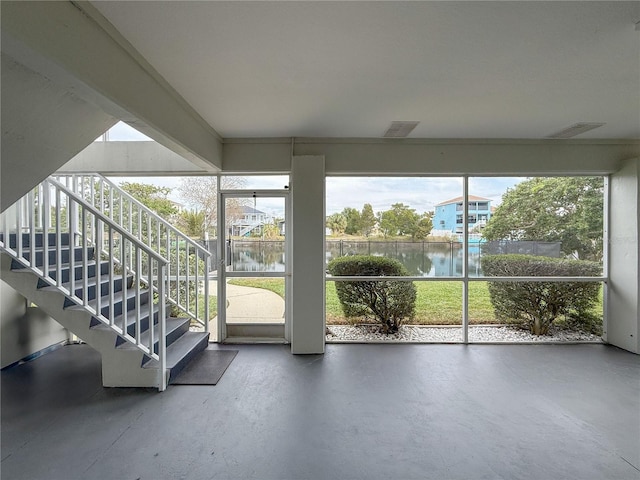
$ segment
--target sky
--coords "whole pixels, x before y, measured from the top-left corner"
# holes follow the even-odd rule
[[[370,203],[376,213],[390,208],[392,204],[401,202],[421,213],[433,210],[436,204],[462,195],[462,178],[458,177],[326,177],[326,215],[342,211],[345,207],[352,207],[361,210],[365,203]],[[469,179],[469,194],[490,198],[493,206],[499,205],[503,192],[525,179],[521,177],[474,177]],[[186,203],[181,197],[178,188],[182,181],[181,177],[166,177],[111,177],[116,183],[127,182],[148,183],[173,189],[169,198],[187,208],[195,207]],[[128,141],[152,140],[120,121],[109,132],[109,140]],[[246,188],[281,189],[289,182],[286,176],[249,177]],[[272,215],[282,216],[282,202],[276,199],[261,199],[258,208]]]

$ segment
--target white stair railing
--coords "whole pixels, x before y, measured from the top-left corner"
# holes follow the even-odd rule
[[[52,287],[62,292],[68,299],[87,310],[90,314],[159,363],[159,389],[166,389],[166,340],[166,294],[169,289],[168,262],[164,257],[65,186],[51,179],[44,181],[2,214],[2,241],[0,247],[24,268],[32,271]],[[141,318],[148,312],[148,334],[141,327]],[[62,266],[69,269],[68,281],[63,283]],[[116,295],[121,295],[121,308],[116,309]],[[95,260],[95,275],[90,276],[88,271]],[[106,261],[101,261],[101,252],[110,252]],[[103,275],[101,265],[107,265],[107,273]],[[42,234],[42,247],[35,246]],[[132,334],[127,327],[132,323],[135,325]],[[140,281],[152,288],[145,291]],[[154,311],[159,321],[154,324]],[[155,352],[156,338],[158,346]],[[92,296],[89,289],[94,289]]]
[[[169,279],[166,293],[168,301],[206,332],[209,332],[209,284],[207,267],[209,263],[210,252],[202,246],[181,232],[164,219],[108,179],[96,173],[86,173],[70,175],[53,175],[51,181],[63,185],[122,228],[128,233],[168,260],[167,273]],[[135,270],[135,265],[128,264],[127,268]],[[71,219],[76,218],[72,211]]]
[[[260,227],[265,224],[261,222],[258,221],[256,222],[244,227],[239,231],[238,236],[242,237],[244,236],[253,230]]]

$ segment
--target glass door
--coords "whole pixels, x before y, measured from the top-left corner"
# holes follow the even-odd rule
[[[287,261],[290,257],[287,230],[289,199],[287,190],[237,191],[221,191],[220,198],[219,227],[222,251],[220,257],[224,261],[218,280],[218,339],[222,342],[245,342],[249,343],[268,342],[289,342],[287,301],[290,279]]]

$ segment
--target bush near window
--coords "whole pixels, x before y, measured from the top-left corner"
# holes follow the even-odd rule
[[[416,288],[412,281],[381,281],[360,281],[356,282],[344,281],[335,282],[337,294],[343,311],[346,317],[371,317],[381,324],[383,333],[389,334],[397,332],[401,324],[407,319],[413,318],[415,312],[416,294]],[[328,268],[329,273],[334,276],[407,276],[408,272],[404,266],[395,259],[366,255],[356,255],[336,258],[329,263]]]
[[[504,320],[516,320],[523,321],[534,335],[547,335],[550,327],[557,318],[562,317],[579,326],[581,317],[590,323],[593,319],[593,315],[590,311],[598,301],[600,282],[488,282],[490,297],[497,318]],[[601,266],[595,262],[524,255],[488,255],[481,258],[482,269],[486,276],[597,276],[601,274]]]

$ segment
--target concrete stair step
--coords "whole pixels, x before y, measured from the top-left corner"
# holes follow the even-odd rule
[[[43,247],[44,241],[44,236],[42,232],[34,233],[35,247]],[[31,244],[31,235],[28,233],[22,233],[22,244],[23,248],[29,248]],[[17,249],[18,235],[14,233],[15,234],[9,234],[9,244],[10,248]],[[53,246],[57,245],[57,233],[48,233],[48,245]],[[60,245],[68,246],[70,237],[69,233],[61,233],[61,241]],[[4,241],[4,235],[0,233],[0,241]]]
[[[195,355],[205,349],[208,343],[209,333],[199,332],[187,332],[167,348],[167,367],[170,371],[170,381],[176,377]],[[143,363],[143,368],[158,368],[158,361],[146,357]]]
[[[127,294],[125,299],[123,290],[113,294],[113,300],[114,308],[113,317],[115,318],[123,313],[123,303],[126,304],[126,310],[130,311],[136,308],[136,297],[135,290],[128,289]],[[101,298],[101,314],[108,318],[110,313],[109,297],[107,296]],[[78,304],[74,301],[66,297],[64,305],[64,309],[84,309],[83,304]],[[148,289],[140,290],[140,306],[146,305],[148,302],[150,297],[150,293]],[[94,309],[97,308],[97,299],[93,299],[89,300],[88,305]]]
[[[167,348],[189,331],[189,326],[190,320],[187,318],[172,318],[174,317],[166,319],[166,338]],[[153,350],[156,355],[159,351],[159,340],[160,336],[159,329],[155,324],[153,342]],[[135,348],[132,344],[126,341],[123,337],[119,336],[116,342],[116,348]],[[140,339],[141,344],[148,346],[150,339],[150,330],[148,329],[141,334]]]
[[[124,279],[119,275],[115,276],[113,280],[113,289],[112,289],[109,275],[102,275],[99,277],[89,277],[87,280],[87,298],[91,300],[96,298],[96,293],[98,290],[97,285],[100,284],[100,295],[103,297],[108,296],[110,292],[116,293],[123,290],[123,285],[125,285],[130,289],[133,282],[133,276],[130,275]],[[83,298],[84,292],[83,293],[82,279],[74,283],[74,293],[78,298]],[[51,290],[57,288],[48,283],[47,280],[39,279],[38,284],[38,288],[46,290]],[[69,281],[68,283],[63,283],[62,286],[68,290],[72,287]]]

